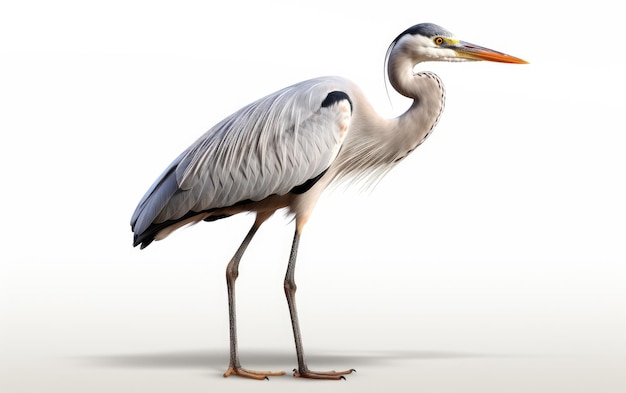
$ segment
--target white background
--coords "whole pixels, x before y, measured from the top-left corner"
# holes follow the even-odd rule
[[[7,392],[281,390],[318,391],[320,382],[326,390],[374,391],[412,386],[430,392],[614,392],[626,389],[626,266],[625,158],[623,29],[620,13],[607,2],[560,6],[539,3],[386,1],[378,2],[256,2],[24,1],[0,5],[0,107],[3,241],[0,250],[0,390]],[[410,104],[393,93],[389,103],[383,80],[383,56],[391,40],[404,29],[419,22],[435,22],[456,33],[461,39],[527,59],[530,65],[428,63],[417,68],[437,72],[447,86],[447,104],[441,121],[431,138],[370,191],[339,188],[324,194],[303,236],[296,275],[305,349],[312,369],[356,368],[359,373],[340,383],[301,381],[287,376],[264,382],[222,377],[228,361],[228,330],[224,268],[252,222],[247,215],[184,229],[142,251],[131,247],[130,217],[141,196],[170,161],[214,123],[253,100],[292,83],[315,76],[334,74],[349,77],[360,85],[383,116],[397,116]],[[241,356],[244,367],[290,371],[296,364],[282,284],[294,227],[279,213],[261,229],[242,261],[238,290]]]

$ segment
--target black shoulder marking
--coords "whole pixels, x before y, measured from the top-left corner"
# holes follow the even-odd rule
[[[321,173],[313,178],[312,178],[308,180],[302,184],[294,187],[290,190],[291,193],[298,194],[302,194],[306,192],[313,187],[314,184],[325,174],[328,169],[326,169]]]
[[[353,106],[352,102],[349,97],[345,92],[341,91],[331,91],[327,96],[320,106],[324,108],[328,107],[343,100],[347,100],[350,104],[352,111],[353,107]]]

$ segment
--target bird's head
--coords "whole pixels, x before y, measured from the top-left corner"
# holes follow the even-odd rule
[[[388,56],[397,51],[411,58],[414,64],[426,61],[450,61],[454,62],[465,61],[476,61],[481,60],[507,63],[526,64],[527,62],[519,58],[511,56],[489,49],[460,40],[447,30],[437,25],[430,23],[422,23],[411,27],[400,34],[391,44],[388,52]]]

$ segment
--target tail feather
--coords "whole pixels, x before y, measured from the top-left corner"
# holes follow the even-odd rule
[[[151,186],[141,200],[131,218],[131,229],[134,233],[134,240],[133,245],[136,246],[141,243],[143,249],[154,240],[154,237],[162,228],[155,231],[155,227],[163,225],[161,224],[154,224],[154,221],[173,196],[179,189],[175,172],[177,167],[184,155],[183,153],[173,161],[156,181]]]
[[[212,209],[208,211],[196,212],[191,211],[178,219],[172,220],[168,220],[164,222],[150,225],[146,230],[141,233],[135,233],[133,245],[135,247],[141,244],[140,249],[143,249],[152,243],[160,232],[165,230],[170,227],[189,220],[196,216],[205,215],[216,209]],[[206,221],[215,221],[224,218],[230,217],[230,214],[220,214],[216,215],[210,215],[202,220]]]

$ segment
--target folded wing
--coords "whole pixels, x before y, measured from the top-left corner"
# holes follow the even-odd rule
[[[223,120],[208,131],[184,152],[174,160],[150,188],[138,205],[131,219],[131,226],[135,235],[135,245],[152,241],[150,228],[163,223],[173,222],[194,214],[230,206],[243,201],[258,201],[275,194],[283,195],[324,173],[336,157],[346,134],[349,118],[345,112],[345,102],[350,101],[348,92],[342,90],[342,80],[334,78],[320,78],[293,85],[261,99],[241,109]]]

